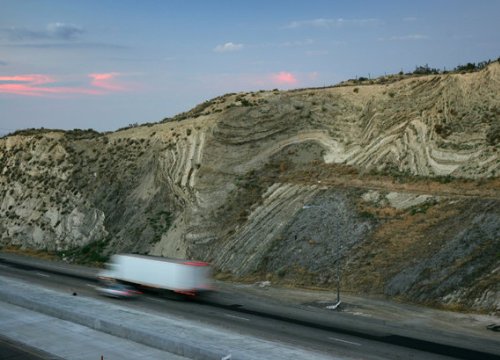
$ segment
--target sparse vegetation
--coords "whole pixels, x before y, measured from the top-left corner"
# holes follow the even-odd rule
[[[62,251],[56,253],[59,257],[76,263],[96,266],[100,266],[108,260],[109,256],[103,254],[109,242],[109,239],[105,239],[103,240],[95,241],[86,245],[82,247],[78,247],[73,249]]]
[[[498,244],[491,240],[498,220],[498,146],[500,138],[499,109],[495,101],[498,93],[485,75],[496,76],[498,70],[481,73],[450,75],[426,65],[414,73],[359,78],[342,84],[346,88],[307,89],[231,94],[213,99],[150,129],[138,124],[129,124],[128,131],[102,134],[89,129],[65,131],[34,129],[19,133],[16,138],[0,140],[1,225],[12,238],[21,239],[27,247],[70,248],[63,256],[69,261],[98,264],[115,251],[146,253],[153,248],[162,249],[165,233],[172,242],[173,220],[180,216],[176,230],[183,237],[177,245],[180,253],[222,264],[236,273],[247,260],[256,262],[253,272],[241,277],[269,278],[291,286],[311,282],[327,289],[331,284],[331,275],[323,265],[331,262],[327,239],[318,235],[322,230],[316,225],[307,235],[296,237],[287,231],[300,216],[296,210],[323,191],[335,194],[335,201],[324,201],[337,210],[335,217],[327,219],[337,230],[343,224],[358,224],[345,231],[351,236],[361,229],[368,235],[346,237],[342,248],[350,290],[368,293],[388,291],[399,274],[408,269],[416,273],[398,281],[411,287],[412,300],[424,298],[437,305],[441,298],[431,288],[441,286],[430,270],[434,264],[458,274],[461,287],[466,288],[483,273],[490,271],[491,259],[475,252],[463,257],[463,262],[447,263],[446,259],[470,249],[461,243],[461,236],[475,246],[492,249]],[[413,206],[396,208],[388,194],[408,199]],[[479,71],[485,64],[467,64],[456,72]],[[230,265],[229,254],[236,259],[243,254],[252,254],[251,259],[240,259],[238,267]],[[477,299],[491,285],[483,279],[484,287],[470,290]],[[439,198],[439,202],[414,200],[421,195]],[[34,233],[43,233],[43,243],[31,241]],[[461,276],[464,266],[476,269],[468,276]],[[255,251],[243,247],[259,238]],[[287,263],[295,254],[302,254],[297,264]],[[477,258],[487,265],[480,267],[473,261]],[[426,264],[420,268],[411,261]],[[6,234],[1,241],[10,242]],[[446,81],[453,75],[457,81]]]

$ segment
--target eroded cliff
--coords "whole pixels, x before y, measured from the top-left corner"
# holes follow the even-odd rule
[[[230,94],[211,100],[175,118],[105,134],[82,130],[64,131],[35,130],[23,131],[0,139],[0,224],[2,245],[55,252],[68,261],[102,261],[113,252],[137,252],[166,256],[196,258],[211,261],[219,276],[243,279],[267,279],[297,286],[335,287],[337,263],[342,272],[342,288],[354,292],[381,293],[417,302],[487,311],[499,311],[500,183],[499,179],[500,103],[500,64],[495,63],[476,73],[405,77],[397,81],[303,90]]]

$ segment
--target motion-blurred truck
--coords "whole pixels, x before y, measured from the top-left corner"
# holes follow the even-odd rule
[[[105,269],[98,273],[98,279],[101,284],[111,283],[116,282],[133,285],[140,288],[153,288],[161,290],[168,290],[182,294],[193,296],[213,289],[211,268],[208,263],[199,261],[192,261],[151,256],[128,254],[118,254],[112,256]]]

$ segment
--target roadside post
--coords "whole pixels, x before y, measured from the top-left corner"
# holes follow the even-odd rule
[[[341,246],[340,241],[340,237],[337,236],[336,241],[336,251],[337,255],[336,274],[337,292],[336,297],[336,303],[332,305],[327,306],[327,309],[335,310],[339,309],[340,303],[341,305],[340,294],[341,273],[340,270],[340,252]],[[308,209],[312,209],[316,208],[325,213],[329,217],[333,217],[329,211],[323,207],[318,205],[305,205],[301,208],[305,210]],[[329,226],[328,229],[328,234],[331,238],[331,231]]]

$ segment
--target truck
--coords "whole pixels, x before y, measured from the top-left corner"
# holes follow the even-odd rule
[[[193,296],[213,289],[212,281],[211,268],[209,264],[204,262],[134,254],[116,254],[111,257],[110,261],[106,264],[106,268],[98,273],[98,280],[101,285],[116,283],[131,285],[141,288],[152,288],[160,290],[167,290],[186,295]]]

